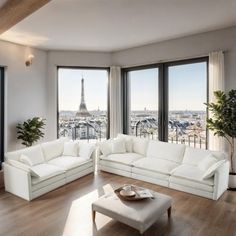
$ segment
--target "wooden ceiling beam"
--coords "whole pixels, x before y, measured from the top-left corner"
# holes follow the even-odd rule
[[[25,18],[33,13],[46,4],[52,0],[7,0],[2,6],[0,9],[0,34],[4,33],[6,31]]]

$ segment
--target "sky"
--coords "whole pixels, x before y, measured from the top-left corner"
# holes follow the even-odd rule
[[[59,107],[59,111],[64,110],[68,110],[77,111],[79,108],[81,96],[81,80],[83,75],[84,80],[85,94],[85,100],[88,110],[98,110],[98,106],[100,110],[107,110],[107,94],[108,78],[108,74],[106,70],[89,70],[61,68],[58,72],[58,89]]]
[[[206,75],[206,63],[197,63],[193,64],[190,64],[178,66],[173,66],[169,67],[169,110],[205,110],[206,106],[202,103],[206,102],[206,82],[207,84]],[[129,75],[131,87],[131,110],[144,110],[145,107],[148,110],[158,110],[158,68],[154,69],[146,69],[137,71],[133,71],[129,72]]]
[[[107,97],[108,75],[106,70],[65,69],[61,68],[58,74],[58,85],[59,107],[59,111],[64,110],[70,110],[75,111],[79,108],[81,93],[81,79],[83,74],[85,84],[85,100],[88,110],[95,110],[99,108],[101,110],[107,110]],[[173,66],[169,68],[169,110],[205,110],[205,105],[202,103],[206,102],[206,63],[197,63],[193,64],[190,64],[178,66]],[[155,69],[148,69],[129,72],[130,83],[131,110],[144,110],[145,107],[148,110],[158,110],[158,69],[154,68]]]

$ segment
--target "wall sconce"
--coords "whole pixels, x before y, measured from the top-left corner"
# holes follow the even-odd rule
[[[26,66],[31,66],[33,61],[34,55],[32,54],[31,53],[28,57],[28,58],[25,63]]]

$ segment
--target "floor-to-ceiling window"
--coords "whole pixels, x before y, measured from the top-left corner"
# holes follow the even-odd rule
[[[154,138],[158,138],[158,68],[150,68],[148,69],[140,69],[129,71],[127,75],[128,76],[129,90],[129,97],[130,95],[129,104],[130,109],[129,116],[129,132],[131,135],[142,136],[146,137],[147,136]]]
[[[1,154],[0,163],[0,167],[1,169],[1,164],[4,160],[4,68],[2,67],[0,67],[0,109],[1,113],[0,122],[0,156]]]
[[[123,70],[124,78],[124,87],[126,91],[124,99],[124,119],[125,127],[124,132],[132,135],[149,137],[149,138],[176,143],[182,143],[190,146],[202,148],[207,148],[207,133],[206,124],[207,112],[205,104],[208,98],[207,94],[208,74],[208,57],[194,59],[164,63],[141,67],[127,68]]]
[[[107,138],[108,134],[108,70],[105,68],[82,68],[60,67],[58,69],[58,136],[61,137],[65,136],[74,140],[78,139],[85,140],[99,140]]]
[[[168,138],[169,142],[180,143],[184,143],[190,146],[204,148],[206,148],[207,144],[206,117],[207,117],[206,106],[203,104],[207,102],[207,61],[191,62],[191,59],[189,62],[177,63],[171,63],[167,65],[168,75],[169,106],[169,111],[168,118],[169,116]]]

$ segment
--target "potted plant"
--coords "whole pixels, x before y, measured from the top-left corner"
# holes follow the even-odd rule
[[[231,164],[229,176],[229,189],[236,190],[236,182],[235,159],[235,149],[236,127],[236,90],[232,89],[227,94],[222,91],[215,91],[213,95],[217,98],[215,103],[206,103],[209,110],[212,114],[211,118],[207,119],[207,127],[214,132],[214,135],[225,138],[229,144],[230,148],[230,162]]]
[[[17,139],[18,139],[22,140],[22,144],[26,146],[27,147],[29,147],[33,145],[33,143],[37,142],[40,138],[44,137],[44,133],[42,131],[45,125],[44,120],[46,120],[38,117],[33,117],[35,118],[29,119],[21,124],[22,123],[17,124],[16,129],[17,127],[17,135],[18,133]]]

